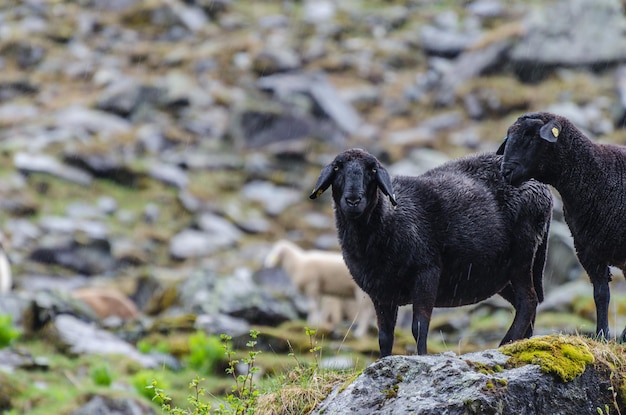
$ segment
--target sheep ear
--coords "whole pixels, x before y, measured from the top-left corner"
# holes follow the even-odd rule
[[[311,199],[315,199],[321,195],[331,184],[332,180],[334,179],[334,175],[335,171],[333,165],[331,164],[322,169],[322,170],[315,186],[315,187],[309,197]]]
[[[508,137],[509,136],[505,136],[503,140],[503,141],[499,147],[496,152],[497,155],[503,155],[504,153]]]
[[[386,169],[379,165],[375,170],[375,176],[379,187],[385,195],[389,197],[389,199],[393,206],[397,206],[397,202],[394,195],[390,177]]]
[[[552,120],[541,127],[539,134],[541,138],[549,142],[556,142],[560,133],[561,129],[560,123],[554,120]]]

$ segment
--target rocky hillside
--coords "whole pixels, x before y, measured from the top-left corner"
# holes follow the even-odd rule
[[[549,110],[567,116],[596,140],[626,143],[626,16],[619,0],[573,0],[524,2],[513,0],[442,1],[310,0],[292,1],[248,0],[7,0],[0,3],[0,227],[13,272],[13,291],[0,296],[0,314],[10,315],[29,341],[52,338],[55,352],[77,355],[123,353],[148,368],[161,362],[136,350],[141,341],[200,330],[210,334],[246,335],[251,327],[263,327],[277,353],[288,352],[289,323],[304,318],[304,299],[278,270],[261,268],[263,259],[275,239],[288,238],[307,248],[338,249],[329,197],[313,202],[307,198],[322,165],[341,149],[354,146],[366,148],[382,160],[393,174],[417,174],[448,159],[474,152],[495,150],[511,122],[524,111]],[[539,311],[538,332],[594,330],[592,290],[577,262],[557,202],[546,275],[547,299]],[[430,351],[472,351],[496,345],[511,320],[511,308],[496,299],[468,308],[438,311],[433,318]],[[622,279],[613,284],[612,329],[618,333],[626,323],[626,293]],[[349,349],[372,359],[377,349],[375,340],[351,342]],[[408,331],[398,339],[396,353],[411,352],[414,347]],[[168,345],[168,356],[179,362],[189,350]]]

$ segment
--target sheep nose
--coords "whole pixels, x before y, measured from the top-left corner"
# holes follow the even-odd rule
[[[354,207],[358,205],[362,199],[360,196],[349,196],[344,198],[348,206]]]

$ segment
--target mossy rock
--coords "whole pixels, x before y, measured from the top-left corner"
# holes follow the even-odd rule
[[[539,366],[543,372],[554,374],[564,382],[568,382],[581,375],[585,370],[587,365],[594,363],[595,359],[587,344],[579,338],[571,336],[543,336],[520,341],[503,346],[499,349],[502,353],[511,357],[509,363],[515,366],[527,364],[533,364]]]

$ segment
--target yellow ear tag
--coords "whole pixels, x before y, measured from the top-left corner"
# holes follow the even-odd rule
[[[320,197],[321,195],[324,191],[325,190],[321,190],[321,189],[317,191],[316,196],[316,197]]]
[[[558,129],[559,128],[553,127],[551,131],[554,137],[557,138],[560,132]]]

